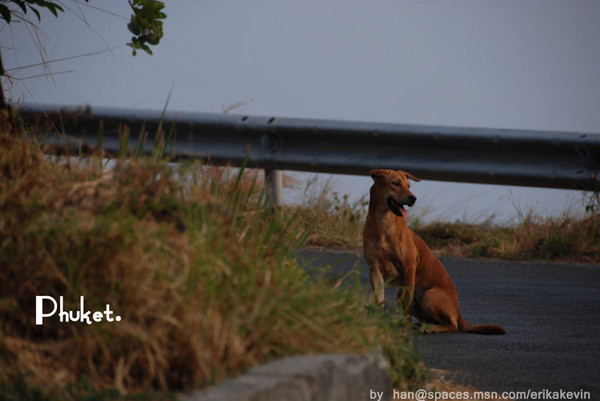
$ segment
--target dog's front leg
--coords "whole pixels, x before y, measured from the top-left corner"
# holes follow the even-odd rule
[[[375,295],[376,303],[383,306],[384,300],[384,280],[380,269],[378,265],[372,265],[374,266],[369,266],[370,282]]]
[[[397,296],[397,303],[399,303],[403,310],[405,322],[406,321],[410,322],[412,316],[415,285],[416,266],[413,264],[407,265],[406,263],[403,269],[403,288],[398,291]]]

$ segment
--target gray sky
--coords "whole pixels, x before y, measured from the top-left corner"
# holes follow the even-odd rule
[[[240,102],[244,103],[233,112],[248,114],[441,125],[600,132],[600,2],[572,0],[438,1],[366,0],[181,0],[166,3],[165,37],[152,57],[140,53],[134,58],[125,44],[131,37],[126,28],[129,11],[125,0],[89,1],[117,16],[64,0],[71,11],[57,19],[47,13],[42,22],[46,59],[51,60],[92,52],[104,53],[49,65],[54,76],[14,81],[13,100],[29,102],[137,108],[163,109],[170,90],[169,110],[217,112]],[[432,182],[422,182],[412,187],[420,199],[412,213],[428,212],[428,217],[482,219],[494,212],[506,219],[535,208],[541,214],[556,214],[569,207],[581,212],[581,192]],[[41,62],[32,31],[24,24],[0,27],[0,38],[5,66],[16,78],[42,74],[41,68],[14,70],[10,68]],[[368,191],[369,177],[336,177],[337,190],[358,196]]]

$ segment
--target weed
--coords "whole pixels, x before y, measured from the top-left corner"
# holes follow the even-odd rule
[[[600,191],[597,190],[593,192],[589,192],[586,198],[585,210],[588,214],[589,213],[592,215],[599,215],[600,213]]]
[[[366,216],[365,207],[367,203],[365,196],[351,203],[348,194],[341,195],[331,190],[331,182],[320,183],[316,178],[307,183],[304,192],[308,195],[297,208],[288,208],[288,213],[298,213],[307,228],[312,227],[311,235],[306,244],[307,247],[317,248],[358,249],[362,243],[362,232],[364,220]]]

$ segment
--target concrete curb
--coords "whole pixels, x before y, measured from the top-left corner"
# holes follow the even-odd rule
[[[388,361],[380,354],[361,355],[351,354],[326,354],[328,355],[300,356],[286,358],[255,367],[245,374],[225,381],[214,387],[194,392],[181,398],[181,401],[308,401],[362,401],[371,399],[371,395],[376,392],[384,396],[379,400],[389,400],[391,385]]]

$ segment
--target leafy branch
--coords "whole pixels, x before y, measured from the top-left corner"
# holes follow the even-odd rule
[[[166,18],[166,14],[162,11],[165,6],[163,2],[158,0],[128,0],[133,13],[127,26],[130,32],[134,35],[128,45],[133,49],[132,54],[136,55],[138,50],[142,50],[149,54],[153,54],[149,46],[157,46],[163,36],[163,24],[162,20]],[[41,10],[45,9],[49,11],[56,17],[64,11],[63,7],[59,4],[53,1],[45,0],[0,0],[0,17],[8,24],[14,21],[14,18],[19,12],[26,16],[29,10],[41,21]],[[89,0],[84,1],[89,3]],[[3,71],[0,71],[1,76]]]
[[[154,0],[135,0],[129,2],[133,12],[128,27],[129,31],[135,35],[128,44],[132,49],[132,53],[135,57],[138,49],[146,52],[149,54],[153,54],[148,44],[153,45],[158,44],[163,35],[163,24],[161,20],[167,17],[161,10],[165,7],[163,2]]]
[[[64,9],[58,4],[50,1],[42,0],[6,0],[1,3],[8,3],[17,6],[25,15],[29,9],[35,14],[39,21],[41,21],[41,15],[38,9],[40,7],[48,9],[55,17],[58,17],[58,12],[64,12]],[[0,4],[0,16],[9,24],[12,20],[12,15],[14,12],[8,5]]]

